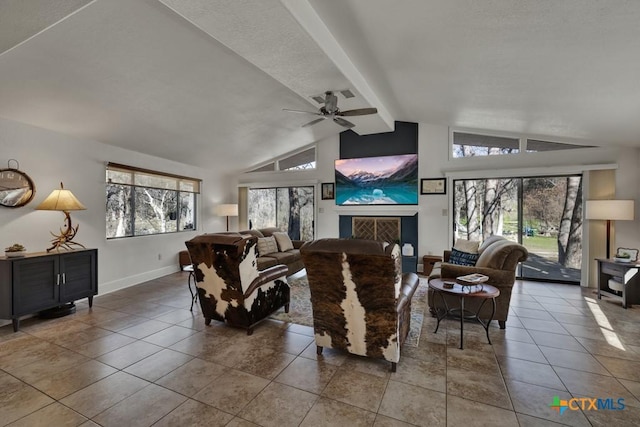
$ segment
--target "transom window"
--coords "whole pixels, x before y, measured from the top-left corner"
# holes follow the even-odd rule
[[[108,163],[106,170],[106,235],[107,239],[195,230],[197,221],[197,195],[200,191],[201,180],[197,179],[127,166],[113,163]]]

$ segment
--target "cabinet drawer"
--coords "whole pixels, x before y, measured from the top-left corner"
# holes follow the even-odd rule
[[[602,263],[602,272],[606,274],[614,276],[622,277],[626,274],[624,274],[628,269],[623,266],[617,265],[616,264]]]

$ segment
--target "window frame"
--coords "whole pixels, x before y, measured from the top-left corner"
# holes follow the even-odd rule
[[[197,231],[199,220],[198,206],[199,208],[198,194],[200,194],[202,183],[201,179],[147,169],[110,162],[105,166],[105,198],[108,185],[130,188],[129,205],[130,213],[131,233],[123,236],[108,236],[108,228],[109,222],[105,220],[105,240],[113,240],[136,237],[170,234]],[[136,194],[138,189],[162,190],[174,192],[176,201],[176,229],[169,231],[155,231],[151,233],[136,233],[136,209],[137,199]],[[180,201],[185,194],[193,194],[193,228],[181,228]],[[137,173],[140,178],[157,179],[159,183],[163,180],[168,184],[164,187],[160,186],[140,185],[137,181]],[[129,179],[117,180],[111,173],[118,173],[129,177]],[[108,213],[105,205],[105,215]],[[174,188],[169,184],[173,182]]]

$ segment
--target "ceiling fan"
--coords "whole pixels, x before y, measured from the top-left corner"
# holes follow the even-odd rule
[[[287,109],[283,109],[283,111],[316,115],[321,117],[302,125],[302,127],[308,127],[327,119],[331,119],[337,124],[346,128],[351,128],[356,125],[341,117],[368,115],[377,113],[377,108],[365,108],[342,111],[337,107],[338,97],[331,91],[325,91],[325,98],[319,97],[313,97],[320,103],[325,103],[319,110],[319,112],[315,112]]]

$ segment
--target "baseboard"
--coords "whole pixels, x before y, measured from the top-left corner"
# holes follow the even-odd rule
[[[151,280],[152,280],[180,271],[177,266],[168,266],[162,268],[123,278],[109,282],[99,284],[98,291],[99,289],[99,295],[102,295],[132,286]]]

